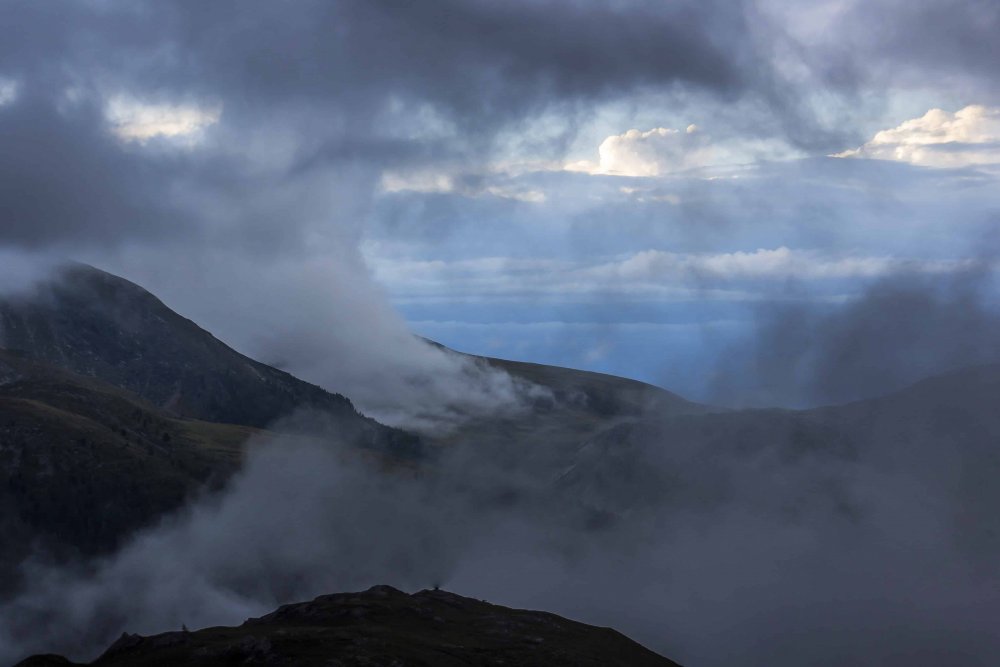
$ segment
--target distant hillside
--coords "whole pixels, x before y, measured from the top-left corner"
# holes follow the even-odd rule
[[[825,487],[806,487],[783,499],[792,512],[819,501],[848,516],[855,506],[838,476],[860,462],[875,469],[906,470],[907,474],[947,493],[962,488],[992,489],[1000,470],[1000,364],[972,367],[930,378],[883,397],[806,410],[761,409],[648,418],[621,423],[604,430],[578,448],[556,483],[560,493],[603,512],[625,513],[668,500],[675,506],[695,505],[707,507],[730,500],[740,476],[772,466],[777,470],[812,470],[826,478]],[[986,536],[1000,552],[1000,520],[990,508],[1000,493],[965,493],[957,499],[966,515],[955,529]]]
[[[321,596],[310,602],[286,605],[261,618],[251,619],[236,628],[218,627],[191,632],[172,632],[150,637],[125,634],[91,665],[95,667],[144,666],[196,667],[222,665],[380,665],[458,667],[487,665],[605,667],[678,667],[677,663],[652,652],[614,630],[586,625],[548,613],[512,609],[436,590],[409,595],[387,586],[376,586],[364,592]],[[23,660],[17,667],[64,667],[76,664],[58,656],[44,655]]]
[[[467,444],[476,448],[484,459],[502,462],[540,480],[548,480],[572,462],[577,453],[587,442],[612,428],[649,419],[713,413],[725,410],[692,402],[664,389],[634,380],[605,374],[546,365],[465,355],[508,373],[544,390],[526,409],[515,413],[484,414],[472,415],[456,429],[435,442],[448,446]],[[454,354],[462,354],[440,346]]]
[[[695,403],[662,388],[639,381],[606,374],[539,364],[483,357],[490,365],[533,383],[550,389],[557,401],[594,415],[610,418],[615,417],[657,416],[666,417],[684,414],[698,414],[719,411],[718,408]]]

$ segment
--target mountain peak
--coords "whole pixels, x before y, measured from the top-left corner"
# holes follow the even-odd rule
[[[81,375],[96,377],[133,393],[161,408],[183,417],[265,428],[300,407],[311,407],[342,416],[358,416],[349,400],[240,354],[191,321],[174,312],[147,290],[125,279],[84,264],[72,263],[60,268],[51,279],[37,285],[32,294],[0,300],[0,345],[34,360],[57,366]]]

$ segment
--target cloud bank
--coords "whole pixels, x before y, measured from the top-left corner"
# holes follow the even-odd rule
[[[893,160],[924,166],[953,168],[1000,163],[1000,108],[971,105],[952,113],[939,109],[931,109],[922,117],[905,121],[896,128],[880,131],[869,141],[858,148],[837,153],[833,157],[848,157]]]
[[[0,660],[35,651],[61,651],[88,658],[123,631],[147,633],[238,622],[285,602],[384,582],[409,590],[439,585],[498,603],[551,610],[594,624],[611,625],[680,662],[719,667],[745,661],[777,665],[934,664],[988,665],[999,647],[990,623],[997,608],[991,593],[1000,545],[991,535],[996,491],[986,482],[996,470],[989,433],[961,429],[953,420],[970,411],[988,415],[991,396],[973,375],[921,404],[887,402],[879,411],[803,414],[770,410],[677,420],[619,424],[586,442],[567,460],[545,465],[516,447],[481,447],[474,437],[454,444],[431,469],[410,469],[363,457],[338,443],[335,426],[300,416],[311,437],[257,439],[244,469],[223,494],[205,499],[143,534],[112,557],[71,570],[32,565],[27,589],[0,607]]]

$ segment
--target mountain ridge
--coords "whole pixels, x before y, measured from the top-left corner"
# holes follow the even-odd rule
[[[434,665],[438,667],[460,667],[478,665],[572,665],[580,667],[679,667],[676,663],[649,650],[613,629],[587,625],[545,612],[512,609],[438,590],[426,590],[410,595],[389,586],[375,586],[365,591],[321,596],[311,601],[284,605],[262,617],[249,619],[239,627],[220,627],[165,633],[148,637],[124,634],[90,665],[94,667],[117,667],[133,665],[192,667],[226,664],[293,665]],[[19,662],[16,667],[49,667],[78,665],[58,655],[37,655]]]
[[[85,264],[73,263],[61,267],[53,278],[40,282],[29,296],[21,295],[0,300],[0,345],[9,350],[20,350],[30,357],[83,375],[101,378],[178,415],[210,421],[265,427],[304,403],[331,412],[358,414],[351,401],[237,352],[198,325],[167,307],[160,299],[135,283]],[[270,405],[240,385],[266,385],[272,393]],[[212,396],[211,389],[223,394]]]

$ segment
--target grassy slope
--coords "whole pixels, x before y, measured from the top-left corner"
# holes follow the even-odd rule
[[[16,561],[37,545],[59,552],[103,553],[115,548],[126,535],[183,504],[188,497],[206,487],[220,486],[239,466],[244,441],[259,430],[243,426],[211,423],[176,418],[121,390],[94,379],[77,376],[0,350],[0,366],[6,379],[0,386],[0,522],[7,538],[0,552],[9,561]]]

